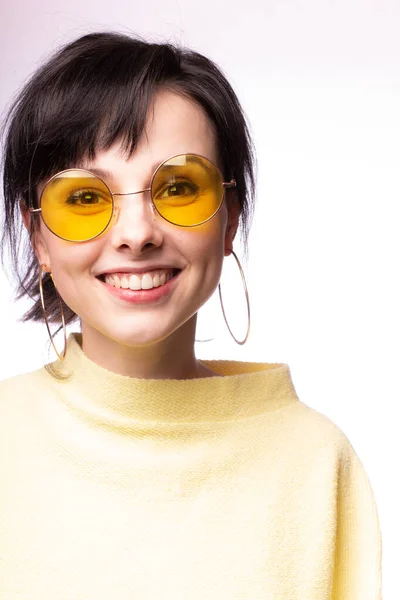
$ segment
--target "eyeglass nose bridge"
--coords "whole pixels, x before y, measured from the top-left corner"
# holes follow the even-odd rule
[[[114,196],[126,196],[135,195],[147,192],[151,192],[152,191],[150,187],[135,192],[119,193],[109,191],[114,199]],[[113,217],[112,221],[115,223],[117,222],[120,214],[120,207],[118,206],[114,203],[113,212]],[[155,213],[155,209],[152,197],[151,196],[150,207],[153,214],[154,215]]]
[[[111,192],[112,196],[122,196],[135,195],[146,192],[151,192],[151,188],[145,188],[145,189],[134,192],[123,193],[119,193]]]

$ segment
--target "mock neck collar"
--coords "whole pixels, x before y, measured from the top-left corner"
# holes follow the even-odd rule
[[[138,421],[168,423],[231,421],[247,418],[264,413],[278,410],[298,400],[291,378],[289,367],[285,364],[240,362],[236,361],[210,360],[201,362],[220,376],[194,379],[140,379],[114,373],[90,360],[82,350],[82,336],[78,333],[71,333],[68,339],[66,358],[51,364],[51,368],[61,376],[58,380],[53,377],[53,382],[71,407],[91,420],[108,422],[115,420],[120,425]]]

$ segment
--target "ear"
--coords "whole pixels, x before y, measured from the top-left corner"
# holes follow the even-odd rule
[[[32,229],[31,231],[32,223],[32,217],[30,212],[24,201],[21,199],[19,203],[21,213],[24,225],[28,232],[31,238],[32,235]]]
[[[40,228],[36,227],[33,220],[34,218],[23,200],[20,200],[20,208],[23,221],[25,228],[27,229],[34,252],[38,260],[39,264],[46,264],[50,270],[50,259],[46,244],[41,233]]]
[[[224,255],[229,256],[233,249],[233,242],[236,235],[239,223],[240,211],[240,203],[235,195],[228,204],[228,221],[226,230],[225,234]]]

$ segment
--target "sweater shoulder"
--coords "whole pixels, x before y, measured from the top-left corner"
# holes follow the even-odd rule
[[[23,392],[26,396],[27,391],[31,395],[39,388],[41,387],[41,383],[45,374],[45,368],[41,368],[36,370],[12,376],[1,381],[0,382],[0,403],[11,399],[18,396]]]
[[[354,453],[355,451],[348,437],[341,427],[330,418],[316,409],[309,406],[302,401],[298,401],[293,405],[290,412],[291,428],[291,432],[300,447],[305,444],[313,447],[316,452],[324,448],[329,449],[338,455],[350,453]]]

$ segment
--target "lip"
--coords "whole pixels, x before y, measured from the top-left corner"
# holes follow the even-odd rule
[[[98,276],[97,278],[100,284],[105,287],[107,291],[115,297],[125,302],[135,304],[145,304],[156,303],[162,300],[172,293],[182,272],[179,270],[168,282],[161,286],[149,289],[150,290],[134,290],[122,288],[117,288],[106,283]],[[143,273],[145,271],[138,271],[139,273]],[[134,271],[124,271],[127,272],[136,272]]]

